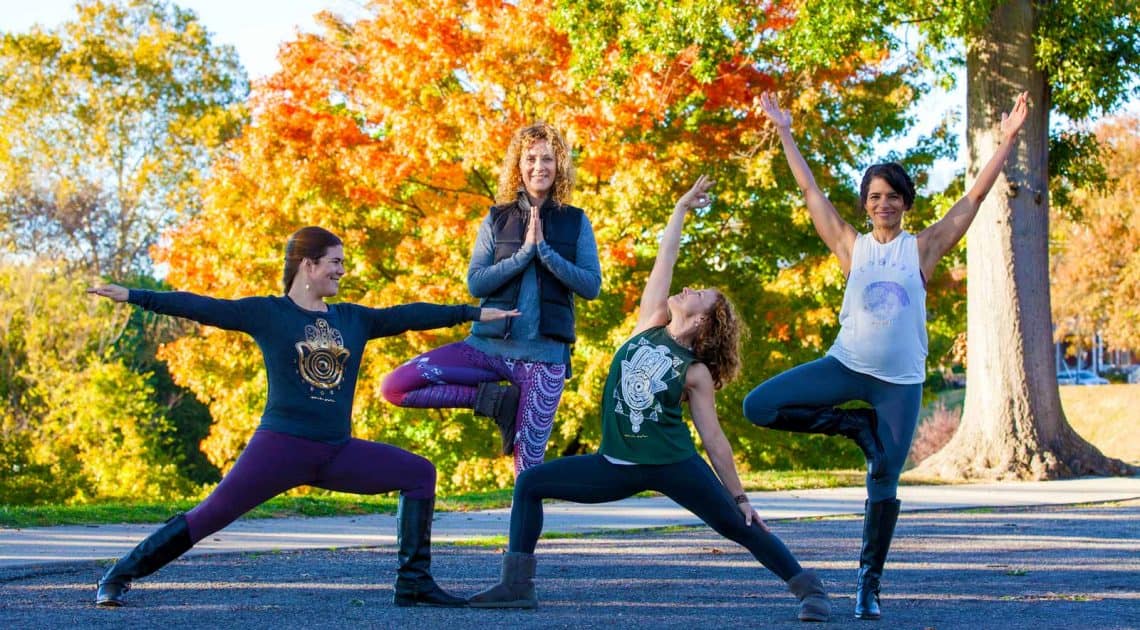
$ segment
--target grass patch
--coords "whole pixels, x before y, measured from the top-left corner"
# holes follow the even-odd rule
[[[26,506],[0,505],[0,527],[19,528],[70,525],[88,525],[130,523],[161,523],[175,513],[188,511],[199,502],[194,499],[173,501],[138,503],[115,501],[78,505],[58,505]],[[369,496],[340,493],[327,494],[277,497],[251,511],[242,518],[271,518],[345,516],[373,514],[395,514],[398,499],[395,494]],[[761,471],[742,474],[742,481],[747,491],[759,491],[861,486],[864,482],[864,472],[855,470],[831,471]],[[441,496],[437,499],[436,511],[462,512],[510,507],[513,489],[502,489]],[[652,496],[654,493],[642,493],[637,496]]]
[[[1112,384],[1097,386],[1060,386],[1059,392],[1066,419],[1076,432],[1094,445],[1106,455],[1134,464],[1140,464],[1140,423],[1135,422],[1135,401],[1140,399],[1140,384]],[[934,413],[935,408],[940,404],[948,410],[961,410],[964,405],[966,389],[952,389],[940,392],[934,400],[920,411],[919,420],[920,424]]]
[[[740,473],[741,481],[746,491],[772,491],[863,486],[865,482],[865,472],[861,470],[808,470],[804,471],[752,471]]]

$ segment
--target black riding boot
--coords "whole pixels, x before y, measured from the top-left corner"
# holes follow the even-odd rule
[[[122,595],[129,590],[131,581],[151,574],[189,550],[192,546],[186,520],[183,514],[179,513],[166,521],[164,525],[141,542],[127,555],[120,558],[103,576],[98,583],[95,603],[100,606],[118,607],[123,605]]]
[[[865,506],[863,541],[856,595],[855,617],[859,619],[874,620],[880,619],[881,613],[879,602],[880,582],[886,558],[897,521],[901,503],[896,498],[873,503],[866,501]]]
[[[794,432],[813,433],[828,435],[841,435],[854,441],[862,450],[868,463],[868,470],[873,480],[881,478],[886,473],[886,455],[877,434],[877,418],[874,410],[869,408],[845,409],[834,407],[812,407],[793,406],[780,408],[777,417],[772,423],[765,425],[770,428]]]
[[[481,382],[478,387],[474,411],[475,415],[494,419],[501,433],[502,454],[509,455],[513,453],[516,428],[516,418],[521,390],[517,385],[512,384],[502,385],[496,382]]]
[[[412,499],[400,495],[398,511],[398,567],[394,601],[397,606],[412,606],[421,605],[451,607],[466,606],[467,600],[455,597],[442,590],[435,582],[430,573],[431,551],[430,531],[434,508],[434,498],[424,499]]]

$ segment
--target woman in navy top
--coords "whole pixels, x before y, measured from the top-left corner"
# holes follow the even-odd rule
[[[99,581],[96,602],[100,606],[120,606],[131,580],[149,575],[254,507],[291,488],[307,485],[344,492],[375,494],[399,489],[397,605],[463,606],[467,602],[438,588],[430,574],[430,527],[434,506],[436,470],[427,459],[387,444],[356,439],[351,436],[351,410],[362,353],[367,340],[414,330],[427,330],[475,320],[492,321],[516,315],[518,311],[418,303],[379,309],[348,303],[326,303],[324,299],[335,296],[345,271],[343,245],[337,236],[319,227],[304,227],[293,234],[286,245],[283,283],[286,295],[224,300],[183,292],[159,292],[129,289],[111,284],[89,289],[90,293],[153,311],[251,335],[262,352],[268,377],[268,396],[260,425],[234,465],[207,499],[185,514],[176,515],[111,567]]]

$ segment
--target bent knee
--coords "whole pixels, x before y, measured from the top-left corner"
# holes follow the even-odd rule
[[[399,368],[384,377],[381,384],[381,393],[384,399],[390,403],[397,406],[401,406],[408,392],[405,388],[401,387],[399,383],[400,380],[399,375],[401,368]]]
[[[769,424],[775,419],[778,413],[778,409],[767,403],[766,398],[763,394],[759,393],[759,387],[747,395],[743,402],[743,413],[746,419],[754,424],[762,426]]]

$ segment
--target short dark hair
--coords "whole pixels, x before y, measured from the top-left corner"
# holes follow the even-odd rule
[[[343,245],[341,239],[334,234],[322,228],[314,226],[307,226],[298,230],[291,235],[286,243],[283,279],[284,293],[288,293],[303,260],[308,259],[317,261],[326,254],[331,247]]]
[[[893,162],[876,164],[868,168],[864,174],[860,188],[860,210],[865,210],[869,186],[872,180],[877,177],[883,179],[896,192],[902,195],[906,209],[910,209],[913,205],[916,193],[913,181],[900,164]]]

